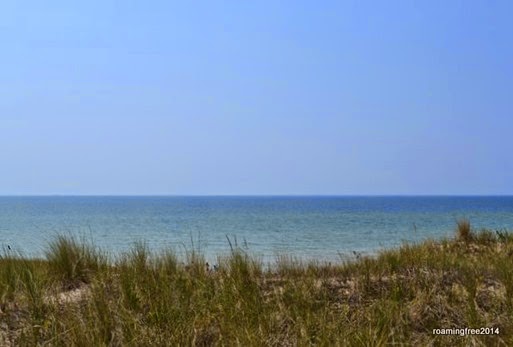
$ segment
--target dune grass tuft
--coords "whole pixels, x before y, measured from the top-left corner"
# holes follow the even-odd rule
[[[79,286],[83,283],[89,283],[95,272],[107,266],[107,256],[93,245],[84,239],[79,241],[73,236],[57,235],[55,239],[49,243],[48,247],[45,253],[50,275],[61,281],[65,287],[69,289]]]
[[[472,241],[474,236],[471,229],[471,225],[469,220],[467,219],[462,219],[457,221],[457,236],[459,240],[466,242],[468,242]]]

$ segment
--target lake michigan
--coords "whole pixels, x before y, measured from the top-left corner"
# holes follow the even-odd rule
[[[285,255],[307,260],[331,261],[357,254],[372,254],[382,249],[398,246],[405,242],[413,243],[430,238],[434,239],[454,236],[456,221],[463,218],[469,219],[474,229],[513,230],[513,197],[385,196],[362,197],[336,196],[241,196],[197,197],[159,196],[151,197],[109,196],[65,197],[57,196],[21,197],[0,197],[0,243],[26,255],[37,257],[42,256],[46,245],[58,234],[69,234],[86,238],[115,256],[128,250],[136,241],[144,241],[153,250],[171,248],[180,254],[192,249],[199,250],[209,259],[229,253],[230,243],[265,261],[271,261],[278,255]]]

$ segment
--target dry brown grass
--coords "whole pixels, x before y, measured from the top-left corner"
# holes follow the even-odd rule
[[[302,263],[283,256],[275,267],[267,267],[235,248],[231,256],[220,260],[216,271],[206,268],[200,255],[191,253],[184,264],[173,253],[153,254],[143,244],[139,244],[114,262],[105,266],[102,254],[77,243],[60,241],[48,254],[48,260],[33,261],[5,254],[0,260],[0,345],[115,346],[167,345],[171,346],[254,345],[288,346],[305,345],[479,345],[513,345],[513,238],[506,232],[484,232],[469,235],[471,228],[463,225],[464,237],[458,232],[455,240],[427,241],[418,245],[404,245],[398,249],[385,251],[375,257],[364,257],[349,263],[334,264]],[[500,335],[450,336],[432,335],[433,328],[493,327],[499,329]]]

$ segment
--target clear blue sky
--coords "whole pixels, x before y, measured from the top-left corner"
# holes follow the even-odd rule
[[[164,1],[3,1],[0,5],[0,195],[23,194],[513,194],[513,2],[509,1],[241,1],[178,2]]]

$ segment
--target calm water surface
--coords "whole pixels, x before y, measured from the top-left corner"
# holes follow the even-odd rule
[[[428,238],[452,236],[457,219],[465,217],[477,228],[506,229],[513,230],[513,197],[0,197],[0,243],[32,256],[41,256],[46,243],[59,232],[83,235],[115,255],[125,251],[136,241],[145,240],[152,249],[172,248],[179,253],[194,246],[201,249],[209,259],[229,251],[227,236],[266,261],[284,253],[305,259],[335,260],[354,251],[372,253],[378,250],[399,245],[405,241],[414,242]]]

